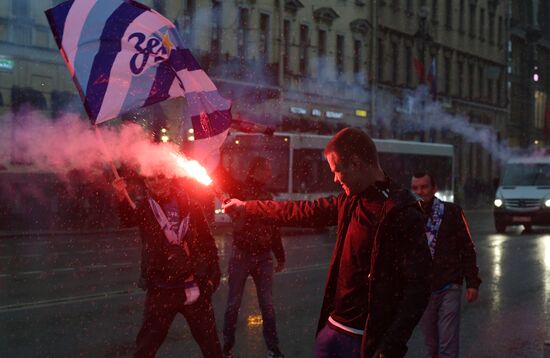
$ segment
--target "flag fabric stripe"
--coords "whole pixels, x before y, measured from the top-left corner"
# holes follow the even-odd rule
[[[110,16],[120,5],[120,1],[98,1],[93,7],[93,2],[82,0],[78,2],[83,3],[84,9],[83,13],[80,12],[80,7],[78,3],[73,7],[75,10],[71,12],[66,25],[68,34],[74,32],[64,44],[64,49],[70,49],[67,54],[68,60],[72,63],[74,63],[75,75],[79,80],[82,88],[87,90],[90,75],[94,64],[94,61],[101,45],[101,41],[98,41],[99,29],[103,28],[101,24],[106,22]],[[75,39],[71,39],[74,35]],[[89,12],[85,13],[86,9]]]
[[[191,118],[194,130],[194,134],[195,140],[206,139],[204,138],[212,137],[221,133],[230,126],[231,116],[228,110],[226,111],[216,111],[208,113],[207,114],[203,113],[195,116],[191,116]],[[206,116],[208,120],[204,120]]]
[[[186,92],[196,92],[213,91],[217,90],[213,83],[202,69],[194,71],[188,71],[186,70],[178,71],[178,76],[181,78]]]
[[[174,68],[177,72],[181,70],[186,69],[189,71],[202,70],[202,69],[196,60],[192,55],[189,49],[186,48],[176,49],[177,54],[171,58],[171,63]]]
[[[57,26],[53,32],[53,34],[55,39],[58,47],[62,48],[62,40],[64,36],[64,26],[67,15],[71,8],[74,0],[69,1],[65,2],[58,5],[55,12],[51,9],[46,12],[46,15],[50,24],[61,24],[58,29]]]
[[[205,107],[210,106],[214,110],[221,111],[230,109],[230,102],[224,98],[216,91],[210,91],[202,93],[194,92],[187,92],[185,96],[188,104],[188,112],[190,116],[196,116],[203,112]]]
[[[115,59],[121,49],[121,41],[102,41],[98,52],[94,60],[93,65],[88,82],[86,92],[89,109],[92,118],[96,118],[100,111],[109,81],[109,76]],[[124,3],[116,9],[106,22],[101,38],[121,38],[124,33],[131,22],[146,10],[137,8]]]
[[[149,95],[144,105],[150,105],[169,98],[169,92],[173,82],[176,75],[174,71],[169,64],[165,62],[160,65],[159,66],[156,73],[155,79],[149,93]]]

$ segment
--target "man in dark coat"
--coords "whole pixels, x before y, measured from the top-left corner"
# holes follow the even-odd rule
[[[277,261],[276,272],[283,271],[285,260],[285,254],[279,226],[248,218],[235,224],[233,235],[232,255],[229,262],[228,275],[228,282],[229,290],[223,328],[224,343],[223,352],[225,357],[233,357],[232,349],[235,343],[235,334],[238,315],[246,282],[249,275],[253,278],[262,315],[264,337],[268,350],[268,357],[283,357],[279,347],[272,291],[273,285],[273,268],[272,251]],[[258,199],[263,200],[269,200],[273,198],[273,194],[263,188],[272,177],[272,169],[268,160],[262,157],[255,157],[250,163],[247,176],[244,182],[236,180],[228,173],[224,173],[225,180],[224,191],[234,197],[244,200]]]
[[[426,232],[428,243],[433,259],[433,268],[431,288],[432,292],[429,304],[422,318],[420,323],[429,357],[459,357],[459,328],[462,287],[465,278],[466,287],[465,299],[470,303],[475,301],[478,296],[478,291],[481,281],[478,275],[479,271],[476,262],[476,252],[464,214],[460,206],[449,202],[443,202],[436,197],[437,187],[435,180],[431,174],[423,172],[414,174],[411,180],[411,189],[422,198],[426,217]]]
[[[211,295],[218,287],[221,275],[216,246],[202,211],[198,204],[192,201],[184,190],[184,185],[179,181],[160,174],[144,178],[144,187],[134,198],[137,207],[133,210],[125,200],[124,191],[127,184],[120,178],[114,184],[120,204],[121,222],[126,226],[139,226],[142,245],[141,274],[140,284],[147,292],[142,326],[136,339],[137,347],[133,357],[153,357],[161,346],[177,313],[183,314],[197,343],[205,357],[222,357],[221,345],[218,338],[213,308],[211,302]]]
[[[266,219],[282,225],[305,226],[315,227],[337,225],[337,238],[330,265],[315,343],[315,357],[403,357],[408,349],[406,345],[428,302],[430,292],[429,279],[431,260],[425,236],[423,216],[419,202],[411,192],[400,188],[391,181],[381,169],[376,148],[371,138],[361,130],[348,128],[337,133],[326,146],[325,153],[335,181],[341,185],[345,192],[336,197],[323,198],[313,201],[252,201],[244,202],[234,199],[225,204],[224,209],[233,215]]]

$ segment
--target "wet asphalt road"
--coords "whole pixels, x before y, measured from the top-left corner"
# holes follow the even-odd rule
[[[29,237],[0,237],[0,357],[123,357],[131,354],[141,319],[144,293],[134,285],[139,273],[139,243],[135,233],[129,231],[99,235],[49,235]],[[477,248],[482,284],[478,301],[463,305],[461,328],[461,357],[542,357],[543,343],[550,335],[548,330],[550,290],[550,228],[536,228],[533,233],[523,234],[519,228],[509,228],[505,235],[494,234],[490,211],[471,211],[467,213]],[[275,275],[274,293],[281,348],[287,357],[308,357],[312,355],[313,339],[334,238],[333,232],[286,235],[284,241],[287,252],[286,271]],[[249,279],[240,313],[235,351],[237,357],[266,357],[254,285]],[[192,339],[183,318],[177,317],[167,338],[157,357],[200,357],[198,348]],[[214,301],[219,331],[222,324],[228,285],[223,282],[214,296]],[[226,271],[231,237],[222,232],[216,236],[221,259],[222,271]],[[423,351],[420,335],[416,331],[410,342],[408,357],[422,357]]]

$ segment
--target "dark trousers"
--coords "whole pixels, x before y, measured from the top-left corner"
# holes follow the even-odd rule
[[[428,356],[434,358],[455,358],[459,357],[459,340],[460,318],[460,310],[462,290],[462,285],[452,284],[449,288],[441,292],[436,292],[432,293],[429,303],[420,322],[420,326],[423,333]]]
[[[146,296],[143,323],[136,339],[137,347],[133,357],[154,357],[167,335],[169,329],[177,313],[181,313],[185,318],[190,329],[192,335],[199,346],[204,357],[222,357],[221,348],[217,333],[214,313],[210,297],[205,297],[201,295],[197,301],[190,305],[184,305],[185,297],[185,291],[182,287],[175,289],[149,289]]]
[[[361,353],[362,336],[356,335],[358,336],[343,333],[335,330],[327,324],[317,335],[314,350],[314,358],[321,358],[335,357],[340,358],[350,358],[354,357],[359,358]]]
[[[248,275],[251,275],[255,284],[263,321],[263,334],[268,349],[272,350],[278,347],[278,340],[276,328],[275,313],[272,294],[273,276],[273,263],[270,252],[256,256],[250,255],[234,247],[232,256],[229,263],[228,277],[229,291],[224,322],[224,346],[231,348],[234,347],[236,326],[244,289]]]

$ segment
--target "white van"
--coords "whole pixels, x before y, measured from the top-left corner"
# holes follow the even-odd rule
[[[530,231],[533,225],[550,225],[550,156],[530,158],[517,158],[509,160],[506,164],[503,177],[497,190],[494,202],[494,222],[496,231],[500,233],[504,232],[509,225],[523,225],[526,231]]]

